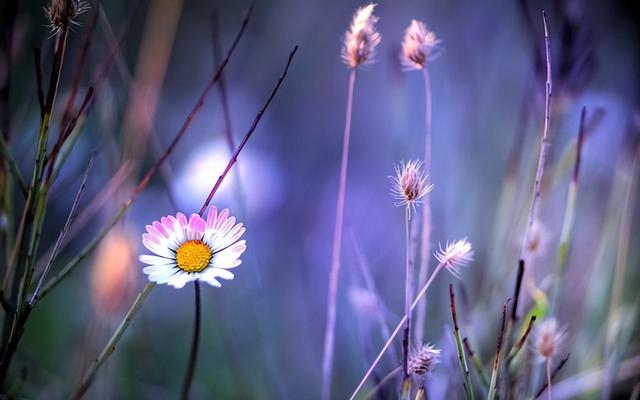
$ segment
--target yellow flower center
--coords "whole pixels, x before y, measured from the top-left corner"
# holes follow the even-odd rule
[[[179,268],[186,272],[200,272],[208,266],[212,256],[212,252],[207,244],[200,240],[191,240],[182,244],[176,251],[176,260]]]

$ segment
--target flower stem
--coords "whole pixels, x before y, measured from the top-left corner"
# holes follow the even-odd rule
[[[352,111],[353,95],[355,81],[356,69],[351,68],[349,78],[345,124],[344,131],[340,174],[336,213],[335,229],[333,242],[332,261],[329,279],[329,284],[327,308],[327,316],[325,330],[322,372],[322,378],[321,399],[326,400],[330,399],[334,349],[337,291],[340,263],[346,186]]]
[[[190,389],[194,374],[199,344],[201,317],[201,301],[199,280],[195,280],[194,283],[195,305],[195,311],[194,328],[192,345],[187,366],[187,368],[183,382],[180,399],[184,400],[188,400]]]
[[[410,206],[407,206],[405,212],[405,223],[406,263],[405,299],[405,315],[407,315],[402,345],[403,349],[403,377],[406,382],[409,377],[408,364],[409,344],[410,340],[411,320],[411,315],[409,311],[413,290],[412,291],[413,283],[413,270],[411,260],[410,225],[411,224],[410,217]]]
[[[551,387],[551,357],[547,358],[546,366],[547,382],[548,388],[547,386],[548,400],[552,400]]]
[[[431,214],[430,197],[427,193],[424,199],[424,204],[421,228],[421,248],[420,252],[421,256],[418,280],[418,285],[422,286],[426,281],[429,268],[429,258],[431,253],[430,246]],[[431,175],[431,140],[432,118],[432,101],[430,80],[427,68],[423,69],[424,75],[425,97],[425,153],[424,158],[425,174]],[[418,342],[424,341],[424,327],[426,320],[426,303],[424,300],[420,302],[417,313],[415,328],[415,336]]]
[[[98,369],[114,351],[117,344],[128,327],[136,313],[138,312],[146,298],[154,287],[156,283],[149,282],[138,295],[122,321],[117,328],[100,354],[93,362],[91,366],[84,376],[80,384],[76,389],[71,397],[74,400],[79,400],[86,393],[92,382]]]
[[[399,322],[389,338],[379,353],[350,397],[349,400],[353,400],[375,368],[386,351],[405,323],[408,317],[406,313]],[[418,303],[426,293],[431,284],[439,272],[445,265],[444,263],[440,263],[434,270],[428,280],[416,296],[409,310],[409,314],[414,310]]]

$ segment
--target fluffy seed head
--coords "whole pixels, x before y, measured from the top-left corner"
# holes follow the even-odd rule
[[[556,355],[567,331],[563,328],[559,328],[557,322],[554,318],[549,318],[542,322],[538,327],[536,331],[535,348],[536,353],[541,360],[547,360],[552,358]]]
[[[74,20],[74,18],[86,11],[89,7],[87,2],[76,0],[52,0],[50,6],[44,9],[49,20],[49,24],[53,32],[55,33],[63,27],[67,27],[72,24],[78,24]]]
[[[401,60],[404,68],[408,70],[419,70],[424,68],[428,60],[435,58],[441,42],[432,31],[428,30],[424,23],[416,20],[412,20],[410,26],[406,29],[402,47],[402,55]]]
[[[440,351],[430,344],[426,344],[416,350],[414,350],[410,353],[408,361],[408,371],[413,380],[419,385],[423,386],[427,377],[428,377],[433,370],[434,366],[439,363]]]
[[[460,279],[461,275],[460,269],[465,266],[470,262],[473,261],[473,252],[471,244],[465,239],[464,239],[453,242],[448,242],[444,249],[440,246],[439,250],[434,253],[436,259],[448,269],[456,278]]]
[[[379,18],[373,14],[376,4],[370,4],[356,10],[350,28],[345,34],[344,43],[341,56],[344,62],[352,68],[354,68],[372,63],[375,55],[375,47],[381,42],[381,35],[376,31],[375,25]]]
[[[420,203],[422,198],[428,194],[433,188],[433,184],[428,183],[428,177],[424,172],[422,168],[424,162],[417,160],[411,160],[406,163],[402,161],[395,165],[395,176],[391,176],[392,186],[392,196],[397,199],[396,206],[410,206],[415,209],[416,204]]]

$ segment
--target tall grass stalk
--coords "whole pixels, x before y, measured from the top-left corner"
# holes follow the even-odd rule
[[[431,255],[430,243],[431,239],[431,222],[432,216],[430,198],[428,193],[424,199],[424,205],[421,224],[421,234],[420,263],[418,279],[418,287],[424,285],[428,275],[430,255]],[[430,78],[426,64],[423,69],[423,73],[425,96],[425,145],[424,164],[426,174],[430,176],[431,174],[432,110],[432,99]],[[415,330],[416,340],[420,343],[424,341],[424,326],[426,322],[426,301],[422,300],[418,307],[416,319]]]
[[[322,369],[322,376],[321,399],[326,400],[330,399],[334,351],[336,312],[337,291],[340,267],[345,198],[346,192],[346,185],[352,112],[353,96],[356,73],[356,68],[351,68],[348,82],[346,111],[339,182],[336,211],[335,227],[332,250],[332,260],[329,278],[329,286],[327,304],[327,314],[324,339],[324,345]]]
[[[403,392],[407,386],[410,390],[410,385],[405,384],[410,382],[408,366],[409,348],[410,344],[411,318],[410,307],[413,294],[413,271],[411,259],[411,238],[410,234],[411,216],[411,212],[410,205],[407,205],[405,209],[405,277],[405,303],[404,312],[407,316],[402,344],[403,352],[403,377],[404,381],[403,386]]]

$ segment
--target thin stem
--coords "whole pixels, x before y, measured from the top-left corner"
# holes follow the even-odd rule
[[[544,168],[549,146],[549,132],[551,113],[552,83],[549,35],[546,18],[546,14],[543,10],[542,15],[544,27],[545,39],[546,71],[545,98],[545,110],[543,134],[541,140],[540,151],[531,202],[527,220],[527,224],[520,254],[520,260],[524,260],[529,242],[533,223],[537,214],[537,208],[540,195]],[[517,305],[517,297],[514,301],[514,306]]]
[[[470,374],[464,350],[458,323],[457,316],[455,297],[452,284],[450,284],[449,287],[451,313],[454,326],[454,336],[456,343],[456,348],[458,356],[458,360],[461,371],[463,375],[464,387],[467,400],[474,400],[473,390],[470,379]]]
[[[114,351],[119,340],[126,330],[134,317],[141,307],[144,301],[155,286],[155,283],[149,282],[138,295],[122,321],[113,334],[107,344],[102,351],[94,361],[89,369],[84,375],[81,382],[76,389],[71,397],[74,400],[79,400],[85,394],[93,380],[98,369]]]
[[[521,338],[518,342],[512,349],[508,355],[506,361],[508,367],[511,362],[518,354],[523,347],[532,329],[534,323],[536,319],[536,315],[532,315],[530,319],[527,327],[524,333]]]
[[[189,394],[194,375],[197,358],[199,343],[201,319],[201,301],[199,280],[195,280],[194,283],[195,307],[195,311],[194,328],[192,344],[186,371],[182,386],[180,399],[184,400],[189,400]]]
[[[18,167],[16,162],[12,156],[10,152],[9,146],[5,139],[0,134],[0,154],[3,158],[8,169],[16,183],[21,193],[26,197],[28,192],[27,186]]]
[[[411,322],[411,315],[409,311],[411,301],[413,292],[412,288],[413,286],[413,273],[411,260],[410,225],[411,224],[410,217],[410,206],[407,206],[405,212],[405,238],[406,248],[405,252],[406,260],[406,266],[405,271],[406,275],[405,288],[405,305],[404,312],[408,317],[405,325],[404,336],[402,344],[403,350],[403,376],[405,381],[409,379],[408,360],[410,338]]]
[[[202,215],[206,210],[215,193],[218,189],[234,164],[235,164],[240,153],[257,127],[262,117],[281,86],[287,74],[292,61],[297,51],[298,46],[295,46],[289,56],[284,70],[278,79],[270,95],[255,117],[249,129],[230,159],[222,174],[218,178],[203,205],[199,213]]]
[[[497,344],[497,348],[494,360],[490,384],[489,391],[487,398],[488,400],[492,400],[496,397],[497,382],[497,378],[500,365],[500,359],[502,351],[505,332],[506,318],[506,306],[509,300],[503,304],[502,318],[502,322]]]
[[[428,193],[424,198],[424,203],[421,230],[421,248],[420,252],[421,256],[418,280],[418,286],[422,286],[426,280],[429,268],[429,261],[431,253],[430,247],[431,215],[431,209],[430,196]],[[432,118],[432,108],[431,85],[428,71],[426,67],[423,70],[425,93],[425,147],[424,164],[426,175],[431,175],[431,140]],[[418,307],[415,328],[416,337],[418,342],[424,341],[424,327],[426,320],[426,302],[422,301]]]
[[[538,391],[536,392],[535,399],[539,398],[544,392],[546,389],[551,388],[550,384],[568,360],[570,356],[570,352],[560,361],[553,371],[547,377],[548,379]],[[547,370],[547,374],[549,374],[550,370]]]
[[[47,263],[40,277],[29,302],[32,307],[35,304],[45,279],[49,272],[58,254],[61,245],[64,240],[74,218],[80,201],[80,198],[84,190],[89,174],[94,162],[94,158],[92,157],[89,162],[84,174],[81,185],[77,193],[64,226],[57,239],[53,250]]]
[[[333,241],[331,270],[330,270],[325,333],[322,372],[321,400],[330,400],[334,349],[337,290],[340,266],[345,196],[351,124],[353,96],[355,83],[356,69],[352,67],[349,77],[346,112],[343,140],[341,164],[338,194],[336,212],[335,229]]]
[[[353,400],[359,391],[364,385],[386,351],[407,320],[408,316],[406,313],[396,326],[396,327],[376,358],[371,365],[349,399]],[[426,293],[432,282],[440,271],[445,265],[444,263],[440,263],[434,270],[428,280],[417,295],[410,307],[409,312],[411,313]]]
[[[548,400],[552,400],[551,387],[551,357],[547,358],[546,367],[547,382],[547,386]]]
[[[472,363],[478,374],[481,380],[483,385],[487,388],[489,387],[489,379],[486,373],[482,362],[477,354],[473,350],[469,342],[469,340],[466,336],[463,340],[464,346],[471,359]]]

